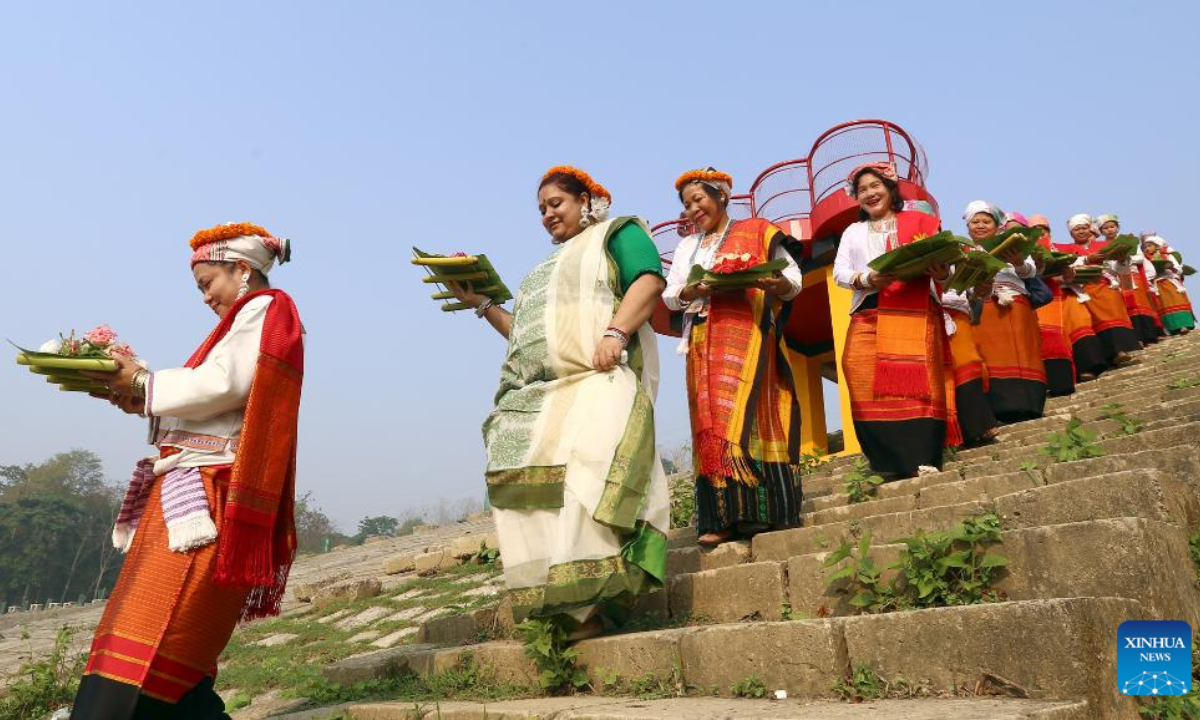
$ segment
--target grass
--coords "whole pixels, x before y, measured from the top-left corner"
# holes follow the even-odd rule
[[[350,602],[338,602],[302,615],[268,619],[243,626],[235,633],[220,660],[219,689],[234,689],[251,698],[271,690],[278,690],[285,696],[312,698],[312,693],[335,695],[341,692],[325,685],[321,672],[324,666],[352,655],[375,650],[369,643],[348,643],[350,638],[368,629],[379,632],[379,638],[401,629],[420,625],[415,619],[373,623],[345,630],[336,627],[337,622],[373,607],[386,607],[391,615],[412,608],[444,608],[447,616],[466,613],[497,603],[497,596],[464,596],[465,592],[480,585],[455,583],[465,577],[485,573],[494,577],[496,568],[471,564],[456,567],[432,577],[415,577],[401,587],[376,597]],[[347,690],[356,699],[368,699],[386,694],[406,697],[414,693],[411,682],[381,682]],[[254,643],[282,632],[298,636],[285,644],[265,647]],[[423,592],[419,597],[399,599],[414,589]],[[336,620],[322,624],[317,620],[342,613]],[[436,697],[435,689],[426,688],[422,696]],[[401,640],[396,646],[415,640],[415,634]]]

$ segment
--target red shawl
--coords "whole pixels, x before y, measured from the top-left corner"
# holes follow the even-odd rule
[[[926,365],[930,359],[926,357],[926,333],[937,329],[928,327],[930,288],[927,277],[907,282],[895,282],[878,292],[877,361],[873,392],[878,396],[928,398],[932,396]],[[941,224],[937,217],[917,211],[903,211],[896,214],[898,244],[903,245],[936,234]]]
[[[252,588],[243,609],[242,620],[278,615],[289,571],[295,555],[294,498],[298,416],[303,372],[303,330],[294,301],[281,290],[268,289],[251,293],[237,301],[186,364],[191,369],[201,364],[215,344],[228,332],[239,311],[249,301],[265,294],[274,298],[266,310],[257,365],[248,400],[223,519],[218,535],[218,556],[214,580],[217,584]]]

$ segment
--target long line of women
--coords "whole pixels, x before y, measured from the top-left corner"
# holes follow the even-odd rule
[[[954,267],[931,265],[925,277],[905,281],[870,269],[867,263],[885,253],[938,231],[940,224],[932,215],[904,208],[894,167],[881,162],[859,166],[847,180],[847,192],[859,201],[861,220],[844,232],[833,271],[838,284],[855,292],[842,369],[850,390],[855,432],[873,468],[888,477],[902,478],[942,468],[943,448],[994,443],[1001,424],[1040,417],[1047,397],[1074,393],[1076,384],[1091,381],[1106,370],[1129,363],[1138,350],[1169,335],[1188,333],[1196,323],[1184,286],[1181,258],[1154,232],[1142,233],[1140,248],[1121,253],[1102,252],[1121,232],[1117,215],[1074,215],[1066,223],[1072,242],[1052,243],[1050,222],[1042,215],[1007,214],[988,201],[971,201],[963,215],[971,242],[979,243],[1016,226],[1043,230],[1038,242],[1046,249],[1075,255],[1072,265],[1050,277],[1042,260],[1015,250],[1002,256],[1005,266],[990,281],[960,292],[943,288]],[[1101,272],[1083,272],[1088,265]]]
[[[657,342],[648,322],[660,302],[681,315],[691,424],[699,543],[709,545],[801,524],[800,411],[784,329],[802,284],[803,246],[764,219],[730,220],[731,176],[712,169],[686,172],[673,185],[694,233],[680,243],[668,274],[642,219],[609,216],[612,194],[584,171],[563,165],[547,171],[538,186],[537,205],[554,250],[524,278],[511,313],[465,284],[450,289],[508,341],[494,409],[484,425],[488,485],[516,619],[550,617],[579,639],[622,623],[641,594],[665,581],[670,499],[653,432],[658,373]],[[129,556],[99,625],[71,718],[78,720],[166,717],[228,718],[214,687],[216,661],[239,620],[277,614],[296,547],[293,514],[298,412],[306,341],[294,302],[266,279],[273,267],[290,259],[289,242],[245,222],[201,230],[191,239],[190,267],[204,299],[219,323],[184,367],[153,371],[119,358],[117,372],[90,375],[108,388],[101,396],[124,411],[150,417],[155,454],[137,463],[113,538]],[[898,478],[941,466],[943,447],[992,441],[1000,423],[1040,416],[1047,395],[1062,394],[1129,359],[1142,345],[1195,327],[1178,261],[1162,238],[1147,233],[1140,254],[1113,260],[1097,252],[1120,230],[1116,216],[1075,216],[1067,223],[1073,242],[1054,246],[1078,255],[1078,265],[1103,265],[1104,276],[1082,284],[1069,269],[1060,279],[1040,279],[1038,261],[1012,252],[995,280],[961,293],[943,290],[952,267],[934,266],[919,280],[901,281],[868,268],[872,258],[940,230],[934,214],[905,209],[893,167],[874,163],[855,169],[846,188],[860,205],[861,219],[844,233],[833,269],[837,282],[853,291],[852,316],[842,363],[858,437],[875,470]],[[1013,223],[1051,229],[1045,218],[1003,214],[991,203],[973,202],[963,218],[977,243]],[[688,277],[695,264],[716,271],[777,261],[780,272],[732,290]]]

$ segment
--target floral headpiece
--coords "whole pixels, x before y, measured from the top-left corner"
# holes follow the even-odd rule
[[[684,187],[692,183],[701,183],[726,194],[727,200],[732,194],[733,177],[727,173],[719,171],[710,166],[704,169],[699,169],[686,172],[675,181],[675,190],[680,193]]]
[[[283,264],[291,260],[291,244],[288,239],[274,237],[265,228],[249,223],[228,223],[199,231],[192,237],[190,244],[194,251],[191,260],[192,267],[201,262],[233,262],[240,259],[245,261],[254,269],[267,274],[276,262]]]
[[[858,176],[865,170],[873,170],[886,179],[893,181],[898,181],[898,175],[896,167],[893,163],[887,162],[869,162],[861,164],[854,168],[847,177],[845,188],[846,194],[853,198],[857,197],[856,181]]]
[[[586,172],[573,166],[562,165],[550,168],[543,176],[540,184],[545,184],[550,177],[557,174],[567,175],[577,180],[585,187],[589,197],[589,203],[583,210],[580,222],[581,227],[585,228],[595,223],[606,221],[611,204],[611,195],[607,189],[595,180]]]
[[[543,176],[540,183],[544,183],[547,179],[556,174],[563,174],[573,177],[583,184],[592,199],[605,199],[611,203],[612,196],[606,188],[596,181],[586,172],[573,166],[561,165],[550,168]]]

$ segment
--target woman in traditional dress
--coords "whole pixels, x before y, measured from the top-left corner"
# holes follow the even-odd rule
[[[1044,281],[1051,291],[1052,300],[1036,310],[1040,333],[1041,351],[1047,378],[1048,394],[1053,397],[1073,394],[1075,390],[1076,372],[1070,341],[1065,325],[1066,306],[1062,286],[1064,280],[1068,282],[1073,278],[1073,270],[1068,267],[1061,277],[1043,277]],[[1039,244],[1047,250],[1053,250],[1049,219],[1041,215],[1031,215],[1028,220],[1029,227],[1042,230],[1043,234],[1038,239]],[[1084,323],[1095,349],[1095,359],[1104,364],[1098,349],[1099,343],[1091,329],[1090,321],[1085,310],[1074,303],[1075,312],[1081,313],[1079,320]]]
[[[1154,286],[1155,271],[1152,263],[1146,260],[1143,254],[1139,251],[1127,259],[1114,265],[1122,295],[1131,321],[1141,343],[1145,345],[1157,342],[1163,333],[1162,323],[1151,298],[1150,288]],[[1120,232],[1119,218],[1114,214],[1107,214],[1096,217],[1096,223],[1106,242],[1112,242]]]
[[[138,463],[114,528],[113,542],[127,553],[121,574],[97,629],[71,717],[75,720],[125,720],[129,718],[227,719],[222,701],[213,689],[217,660],[239,620],[277,615],[296,545],[293,515],[297,425],[304,357],[303,331],[294,302],[282,290],[270,289],[267,276],[275,263],[289,260],[289,243],[252,224],[240,223],[203,230],[192,238],[191,268],[204,301],[220,319],[216,327],[183,367],[150,372],[116,355],[117,372],[89,374],[109,384],[112,402],[126,411],[151,417],[151,438],[161,453]]]
[[[1041,417],[1047,394],[1047,379],[1040,349],[1040,329],[1023,280],[1036,276],[1036,265],[1030,257],[1013,250],[1000,258],[1009,264],[995,276],[990,286],[976,289],[976,296],[983,301],[982,310],[974,335],[988,375],[988,401],[997,419],[1003,422],[1014,422]],[[963,216],[967,223],[969,236],[976,243],[996,235],[1003,220],[1003,214],[998,207],[981,199],[969,203]]]
[[[893,478],[912,477],[925,469],[941,469],[944,447],[962,444],[958,421],[954,414],[954,376],[938,284],[950,276],[949,266],[929,267],[928,276],[904,282],[870,269],[868,263],[887,252],[939,231],[939,219],[925,213],[902,210],[896,170],[890,163],[871,163],[857,167],[847,179],[846,192],[859,202],[861,218],[843,233],[834,264],[834,279],[840,286],[852,290],[851,317],[841,367],[849,389],[855,433],[874,471]]]
[[[1125,364],[1132,359],[1130,353],[1140,349],[1140,343],[1126,309],[1123,297],[1117,290],[1118,280],[1111,263],[1097,253],[1105,243],[1096,239],[1091,217],[1085,214],[1078,214],[1068,219],[1068,228],[1074,242],[1067,244],[1056,244],[1056,250],[1078,254],[1077,266],[1092,265],[1104,267],[1104,273],[1100,278],[1082,285],[1074,283],[1069,287],[1074,301],[1083,305],[1089,313],[1093,330],[1100,341],[1106,363],[1110,366]],[[1076,353],[1077,367],[1080,359]]]
[[[684,312],[683,340],[679,349],[687,355],[687,381],[692,431],[699,543],[708,546],[764,531],[796,526],[800,523],[801,477],[798,471],[801,417],[782,333],[792,300],[802,288],[802,275],[788,249],[799,254],[795,241],[761,217],[733,222],[727,212],[733,178],[710,168],[684,173],[674,185],[696,233],[685,238],[676,250],[663,299],[669,310]],[[704,283],[688,284],[689,273],[696,264],[710,270],[723,258],[736,256],[745,266],[783,258],[787,268],[749,289],[718,291]]]
[[[1156,280],[1161,317],[1165,330],[1172,335],[1184,335],[1194,329],[1196,320],[1182,280],[1182,265],[1177,257],[1171,253],[1165,241],[1157,235],[1149,235],[1142,240],[1143,251],[1148,263],[1157,260],[1166,262],[1166,269]]]
[[[634,217],[607,218],[612,195],[584,171],[562,165],[547,172],[539,184],[538,207],[555,250],[523,280],[511,314],[466,286],[451,289],[509,341],[493,412],[483,426],[488,458],[486,479],[516,621],[533,616],[564,622],[576,640],[622,623],[638,594],[661,586],[665,578],[669,501],[666,478],[656,449],[653,412],[658,374],[657,344],[648,322],[664,287],[661,261],[644,222]]]

